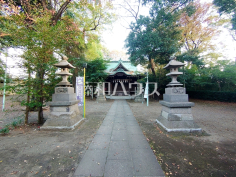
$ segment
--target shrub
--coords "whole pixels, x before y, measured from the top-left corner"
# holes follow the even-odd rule
[[[10,130],[8,126],[7,128],[6,125],[4,128],[0,129],[0,133],[3,134],[8,134]]]
[[[236,102],[236,92],[228,92],[220,91],[222,92],[218,91],[187,91],[187,95],[188,93],[190,98],[191,98],[207,100],[215,100],[225,102]]]

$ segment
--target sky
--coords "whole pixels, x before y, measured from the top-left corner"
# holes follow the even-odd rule
[[[122,20],[118,20],[111,26],[113,26],[112,30],[107,30],[103,32],[102,39],[103,45],[109,49],[110,51],[115,50],[127,52],[127,50],[124,46],[125,44],[125,40],[129,34],[130,30],[125,28],[124,26],[128,27],[127,23],[126,23]],[[217,51],[222,53],[225,57],[225,59],[229,59],[233,61],[235,61],[236,55],[236,41],[234,41],[227,30],[223,30],[223,31],[220,35],[215,38],[213,42],[217,47]],[[144,7],[141,8],[140,14],[144,15],[148,15],[148,9]],[[200,0],[203,2],[212,2],[212,0]],[[131,21],[132,18],[126,18],[127,21]],[[123,10],[123,12],[119,9],[120,12],[125,13]]]

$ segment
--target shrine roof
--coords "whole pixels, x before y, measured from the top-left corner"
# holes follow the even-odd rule
[[[121,60],[115,61],[111,61],[107,64],[107,68],[105,72],[106,72],[111,75],[115,75],[116,73],[121,72],[125,73],[127,75],[136,75],[137,71],[137,67],[133,65],[132,65],[130,61],[126,61],[119,59]]]

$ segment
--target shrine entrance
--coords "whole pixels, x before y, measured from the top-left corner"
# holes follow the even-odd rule
[[[127,99],[130,99],[135,95],[137,86],[136,84],[132,84],[133,83],[137,82],[137,81],[140,77],[137,73],[137,68],[130,63],[130,61],[124,61],[121,60],[117,61],[112,61],[109,63],[108,68],[106,71],[109,75],[105,82],[106,82],[105,87],[105,93],[108,99],[110,95],[111,96],[114,98],[114,96],[125,97],[127,97]],[[110,94],[109,91],[109,83],[110,85]],[[131,83],[131,86],[130,88],[129,86]]]

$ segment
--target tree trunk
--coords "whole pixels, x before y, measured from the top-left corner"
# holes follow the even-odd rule
[[[156,75],[154,67],[154,60],[153,59],[149,59],[149,61],[151,68],[152,73],[156,78]]]
[[[25,124],[28,124],[28,117],[30,109],[29,105],[30,99],[30,91],[31,87],[30,80],[31,78],[30,71],[28,68],[28,83],[29,81],[28,86],[27,99],[27,103],[25,117]]]
[[[40,106],[38,108],[38,124],[43,124],[44,120],[43,115],[43,108],[42,110],[44,95],[43,97],[43,92],[44,82],[43,82],[45,71],[43,68],[43,66],[40,66],[42,67],[38,70],[39,74],[38,72],[39,76],[39,87],[40,85],[38,95],[38,101],[40,104]]]
[[[76,77],[78,77],[78,71],[79,73],[78,67],[76,67],[73,72],[72,81],[72,85],[74,88],[75,93],[76,91]]]

